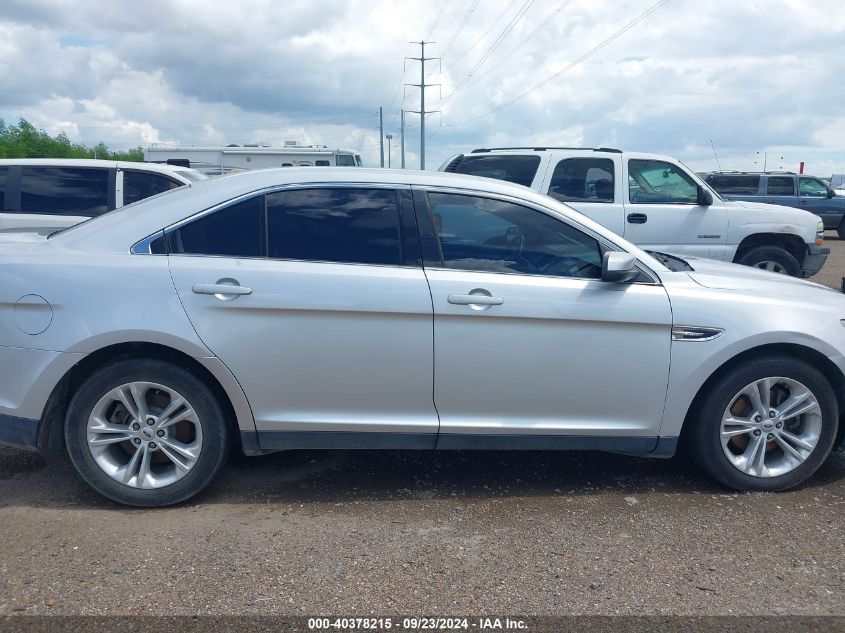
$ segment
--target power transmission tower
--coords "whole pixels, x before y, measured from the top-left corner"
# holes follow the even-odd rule
[[[384,139],[383,116],[383,107],[379,106],[379,117],[380,157],[380,165],[383,169],[385,165],[384,156]]]
[[[401,151],[400,149],[401,159],[401,168],[405,170],[405,112],[403,108],[400,112],[400,143]]]
[[[406,57],[405,59],[415,60],[420,62],[421,78],[419,84],[404,84],[420,88],[420,111],[407,110],[406,112],[416,113],[420,115],[420,169],[425,170],[425,118],[427,114],[435,113],[440,111],[426,111],[425,106],[425,88],[433,86],[438,86],[441,84],[425,84],[425,62],[436,59],[440,61],[440,57],[425,57],[425,44],[434,44],[435,42],[418,41],[409,43],[420,45],[421,49],[420,57]]]

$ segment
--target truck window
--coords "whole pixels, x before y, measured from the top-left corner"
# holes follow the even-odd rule
[[[813,178],[809,178],[801,177],[799,183],[799,191],[801,196],[827,197],[827,188],[819,181]]]
[[[5,209],[5,191],[6,187],[7,179],[8,168],[4,167],[0,167],[0,210]]]
[[[503,154],[498,155],[458,156],[443,171],[492,178],[512,182],[526,186],[531,186],[540,163],[540,156]]]
[[[759,188],[760,176],[756,175],[711,174],[706,177],[705,181],[720,194],[737,195],[754,195],[758,193]]]
[[[316,160],[315,163],[316,166],[330,166],[330,162],[327,160]]]
[[[337,154],[336,157],[336,166],[355,166],[355,156],[348,154]]]
[[[698,204],[698,186],[688,175],[675,165],[663,161],[636,159],[631,159],[628,163],[629,198],[632,203],[647,204]]]
[[[770,195],[791,196],[795,196],[795,189],[794,180],[791,176],[781,177],[769,176],[767,184],[767,194]]]
[[[21,193],[21,212],[26,213],[40,213],[76,216],[95,216],[105,213],[108,209],[108,188],[109,170],[96,168],[56,167],[42,167],[26,167],[22,168]]]
[[[615,177],[613,160],[604,158],[568,158],[558,162],[553,173],[548,192],[550,196],[562,201],[578,201],[598,203],[614,203]]]

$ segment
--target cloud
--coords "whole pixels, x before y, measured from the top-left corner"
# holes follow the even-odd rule
[[[14,120],[20,115],[52,131],[63,130],[74,140],[122,147],[159,141],[214,143],[297,140],[358,149],[368,165],[378,165],[377,106],[385,106],[386,131],[394,133],[394,163],[398,164],[398,109],[418,109],[418,91],[401,83],[419,83],[419,65],[402,57],[420,55],[409,40],[433,39],[425,53],[434,57],[455,38],[441,63],[429,61],[427,82],[443,84],[427,90],[427,107],[444,111],[428,117],[428,168],[434,168],[447,156],[481,146],[540,144],[611,146],[676,155],[697,169],[715,168],[711,138],[723,168],[750,169],[760,151],[793,168],[802,159],[819,175],[845,170],[842,114],[845,89],[840,61],[845,58],[845,16],[837,1],[762,0],[703,2],[672,0],[588,58],[571,64],[653,6],[653,0],[534,1],[520,18],[521,1],[482,0],[470,16],[471,0],[451,0],[436,21],[442,2],[387,0],[254,1],[235,3],[155,0],[131,5],[95,0],[79,4],[53,0],[6,1],[0,20],[0,73],[5,79],[0,98],[0,116]],[[417,115],[407,114],[408,166],[415,166],[419,148]]]

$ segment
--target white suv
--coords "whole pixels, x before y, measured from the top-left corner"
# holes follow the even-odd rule
[[[78,159],[2,159],[0,163],[0,232],[14,232],[29,230],[47,232],[68,227],[106,212],[169,190],[184,186],[207,177],[197,171],[181,167],[136,162]]]
[[[531,147],[478,149],[450,158],[439,169],[443,171],[489,177],[518,183],[560,200],[632,242],[650,250],[736,262],[790,275],[808,277],[819,272],[830,250],[823,247],[823,224],[817,216],[801,210],[775,205],[724,200],[682,163],[670,157],[610,149]]]

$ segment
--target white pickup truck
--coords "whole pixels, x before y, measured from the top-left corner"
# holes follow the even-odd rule
[[[821,219],[808,212],[784,206],[724,200],[687,167],[670,157],[612,149],[528,147],[524,148],[485,148],[452,157],[441,165],[439,170],[494,178],[515,182],[555,197],[632,242],[648,250],[708,258],[739,263],[798,277],[811,277],[822,268],[829,252],[823,245],[823,225]]]

